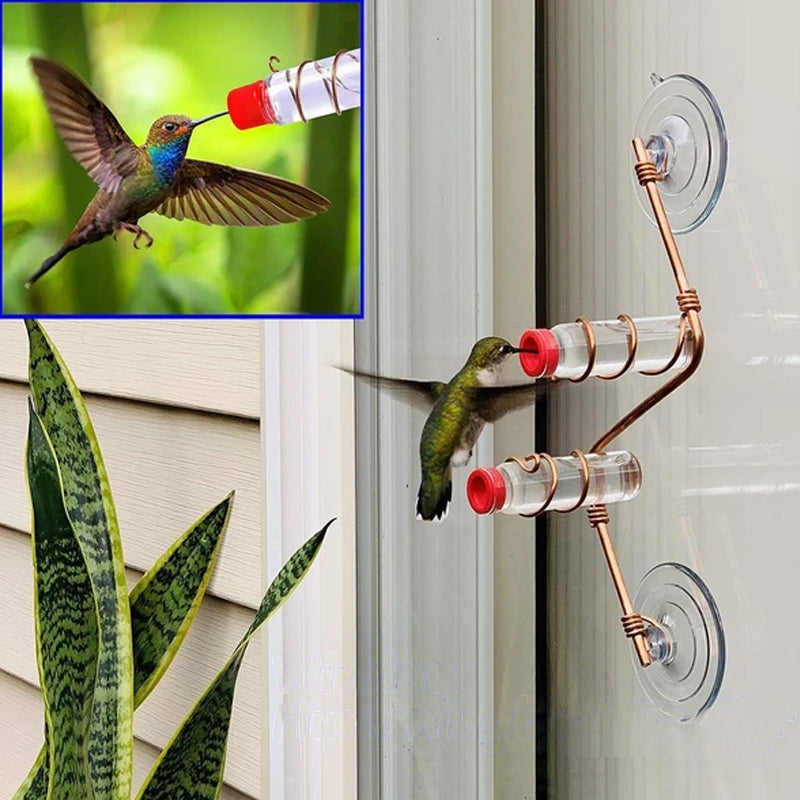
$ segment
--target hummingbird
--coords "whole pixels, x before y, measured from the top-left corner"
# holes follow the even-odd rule
[[[77,224],[58,251],[47,259],[26,283],[27,289],[71,251],[125,230],[135,234],[134,248],[143,237],[148,248],[154,240],[138,223],[140,217],[151,212],[179,220],[189,219],[209,225],[262,226],[292,222],[316,215],[329,207],[329,200],[312,190],[280,177],[219,164],[185,158],[191,136],[197,126],[228,113],[224,111],[197,120],[181,115],[162,116],[152,123],[144,145],[137,147],[108,108],[73,71],[51,60],[33,56],[30,60],[54,125],[68,149],[99,187]]]
[[[503,365],[512,354],[528,351],[514,346],[501,337],[485,337],[475,343],[465,364],[447,383],[393,378],[342,368],[356,377],[400,395],[413,404],[429,412],[421,434],[420,445],[421,480],[416,505],[417,518],[428,521],[442,520],[446,517],[452,497],[452,467],[468,464],[476,443],[487,422],[495,422],[510,411],[532,404],[554,380],[539,384],[529,383],[509,385],[496,385]]]

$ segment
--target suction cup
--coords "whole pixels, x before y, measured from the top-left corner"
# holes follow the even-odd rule
[[[690,232],[700,226],[712,212],[720,196],[726,175],[728,142],[723,117],[714,96],[704,84],[692,76],[677,74],[664,79],[655,75],[650,76],[654,86],[636,120],[633,134],[641,138],[664,178],[659,184],[659,189],[673,232],[679,234]],[[651,221],[655,222],[648,200],[637,184],[636,193],[642,208]]]
[[[643,669],[634,653],[634,667],[645,693],[662,712],[677,721],[686,722],[695,719],[712,705],[720,690],[725,668],[725,638],[719,611],[707,586],[689,567],[675,563],[664,563],[653,568],[643,577],[634,600],[634,609],[657,624],[648,628],[648,646],[653,663]]]

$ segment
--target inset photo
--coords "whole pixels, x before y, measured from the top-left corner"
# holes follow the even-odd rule
[[[362,316],[363,310],[361,255],[361,3],[113,3],[3,4],[3,219],[2,314],[8,316]]]

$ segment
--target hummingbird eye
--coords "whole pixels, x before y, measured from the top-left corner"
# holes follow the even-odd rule
[[[166,122],[163,124],[163,128],[168,132],[174,132],[177,128],[177,127],[176,123],[172,122]]]

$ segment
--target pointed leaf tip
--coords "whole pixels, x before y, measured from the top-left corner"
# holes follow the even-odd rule
[[[29,368],[30,388],[41,423],[48,436],[59,468],[64,507],[88,567],[92,587],[100,614],[100,648],[98,656],[98,680],[92,701],[89,760],[95,797],[126,798],[130,793],[130,767],[132,756],[133,668],[130,611],[119,530],[107,475],[92,424],[79,389],[55,346],[36,319],[25,320],[29,341]]]
[[[312,561],[315,557],[323,542],[329,528],[338,518],[332,518],[300,548],[294,555],[298,555],[301,551],[305,551],[307,557]]]
[[[266,593],[251,625],[227,662],[189,713],[161,753],[140,791],[137,800],[171,800],[176,797],[189,797],[183,789],[190,784],[194,790],[191,798],[218,798],[224,768],[234,692],[238,673],[248,643],[261,626],[278,610],[308,573],[328,529],[336,518],[332,518],[300,547],[279,571]]]

